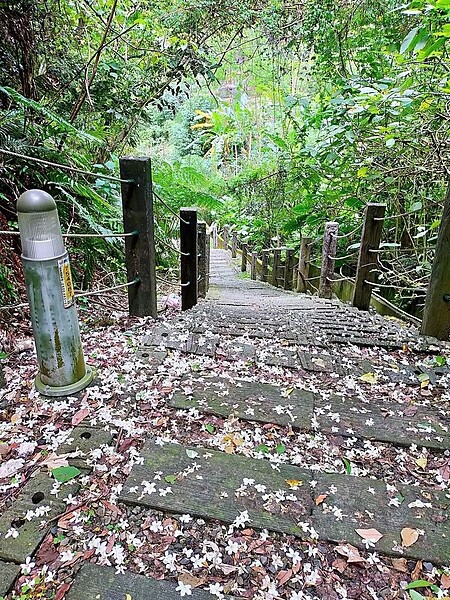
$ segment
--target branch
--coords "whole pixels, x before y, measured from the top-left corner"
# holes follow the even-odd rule
[[[70,115],[69,122],[73,123],[80,111],[88,95],[90,87],[92,84],[97,72],[101,54],[106,44],[106,40],[112,25],[112,23],[116,9],[118,0],[114,0],[114,2],[109,15],[100,45],[93,57],[95,57],[91,75],[86,83],[85,88],[73,108]]]

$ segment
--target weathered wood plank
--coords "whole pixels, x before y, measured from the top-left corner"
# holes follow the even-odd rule
[[[310,475],[297,467],[288,465],[279,465],[279,470],[274,470],[268,461],[248,458],[243,456],[199,448],[188,448],[175,444],[158,445],[148,440],[142,451],[144,465],[134,465],[120,495],[122,501],[129,504],[137,504],[177,513],[186,513],[203,518],[216,519],[231,524],[244,510],[249,514],[244,526],[268,529],[285,533],[300,535],[300,530],[296,523],[310,514],[312,508],[309,487]],[[155,492],[142,494],[149,485],[142,482],[155,483]],[[276,501],[274,494],[278,491],[286,497],[283,502]],[[292,489],[287,480],[301,481],[297,489]],[[168,476],[176,476],[176,482],[170,485],[164,480]],[[254,480],[252,484],[245,486],[244,479]],[[254,485],[266,486],[258,492]]]
[[[15,564],[11,563],[4,562],[0,560],[0,597],[6,596],[6,595],[12,588],[15,581],[21,570],[19,566]]]
[[[339,543],[347,542],[364,549],[363,538],[356,533],[356,529],[375,529],[384,535],[371,549],[377,552],[419,560],[427,560],[437,564],[448,564],[450,557],[450,521],[448,517],[449,500],[445,492],[435,491],[429,488],[423,489],[411,486],[398,486],[388,493],[385,482],[365,478],[326,474],[318,474],[315,490],[316,496],[327,494],[325,501],[313,509],[313,524],[321,539]],[[402,546],[401,530],[406,527],[423,531],[415,543],[409,547]]]
[[[429,448],[446,449],[450,448],[450,414],[443,409],[439,411],[416,405],[400,405],[389,402],[363,402],[355,397],[340,397],[333,395],[328,400],[317,399],[315,403],[315,414],[321,430],[327,432],[333,432],[345,436],[353,436],[363,439],[389,442],[402,446],[409,446],[414,443]]]
[[[245,420],[294,426],[301,429],[309,430],[313,413],[313,404],[314,396],[311,392],[295,389],[287,397],[285,389],[273,385],[255,382],[237,381],[234,386],[226,380],[215,377],[206,377],[199,379],[187,379],[181,385],[185,392],[176,392],[168,402],[169,405],[178,408],[188,408],[195,407],[207,413],[228,417],[231,413]]]
[[[103,445],[109,445],[112,440],[112,434],[108,431],[87,425],[81,424],[74,428],[68,441],[59,447],[57,453],[62,454],[71,453],[80,450],[84,456],[74,458],[70,458],[70,464],[79,468],[90,469],[86,461],[91,451]]]
[[[27,556],[32,556],[47,533],[49,527],[41,527],[40,519],[26,520],[25,516],[28,510],[35,510],[39,506],[49,506],[50,510],[46,516],[47,521],[66,509],[63,499],[70,494],[75,494],[80,487],[76,482],[65,484],[61,489],[57,500],[50,492],[55,480],[48,475],[40,472],[26,484],[13,504],[0,516],[0,558],[8,562],[14,562],[20,564],[25,562]],[[16,528],[19,533],[17,537],[4,538],[10,527]]]
[[[176,590],[177,582],[173,580],[157,580],[141,575],[130,572],[122,574],[116,574],[114,568],[90,564],[85,564],[77,575],[74,583],[67,596],[67,600],[124,600],[129,597],[133,600],[174,600],[180,598],[180,593]],[[217,597],[205,590],[193,588],[190,597],[194,600],[212,600]],[[231,596],[226,596],[227,600],[232,600]]]

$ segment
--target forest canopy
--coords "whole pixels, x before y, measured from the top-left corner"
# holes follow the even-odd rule
[[[429,276],[449,171],[450,67],[448,51],[450,0],[399,2],[394,0],[252,1],[185,0],[145,2],[127,0],[33,1],[3,1],[0,13],[0,148],[10,153],[0,153],[0,229],[16,228],[15,200],[23,190],[38,186],[50,191],[58,201],[64,229],[106,233],[120,228],[120,185],[100,178],[92,180],[25,160],[15,155],[31,156],[105,174],[118,174],[118,157],[131,153],[151,156],[155,189],[174,209],[187,204],[202,207],[208,219],[231,224],[258,249],[279,242],[296,246],[301,235],[318,236],[326,220],[337,220],[345,233],[358,227],[367,202],[385,202],[388,208],[388,238],[400,285],[412,287]],[[73,242],[75,282],[88,288],[105,257],[123,271],[118,244],[110,240]],[[0,303],[14,299],[20,286],[17,264],[18,240],[0,240]],[[159,266],[169,269],[174,262],[167,250],[159,249]],[[161,236],[171,237],[173,225],[160,217]],[[409,297],[392,292],[400,304],[416,311]],[[342,265],[351,273],[352,259]]]

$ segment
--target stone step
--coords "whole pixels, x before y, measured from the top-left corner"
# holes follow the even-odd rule
[[[120,495],[120,500],[126,503],[179,514],[188,514],[206,519],[216,519],[236,529],[250,527],[291,534],[304,539],[317,539],[333,542],[348,542],[360,548],[366,548],[364,533],[356,530],[375,529],[383,536],[371,546],[376,552],[419,560],[427,560],[437,564],[448,564],[450,557],[450,522],[449,518],[450,494],[426,488],[402,485],[388,487],[382,482],[374,479],[308,471],[286,464],[274,466],[266,459],[258,460],[235,454],[168,443],[162,446],[149,440],[142,449],[143,463],[134,465]],[[408,528],[417,533],[417,539],[411,544],[401,536]],[[233,435],[229,446],[233,450]]]
[[[181,597],[180,592],[176,589],[178,584],[172,580],[157,580],[141,575],[130,572],[123,574],[116,574],[114,568],[90,564],[85,564],[77,575],[74,583],[66,596],[67,600],[174,600]],[[191,588],[191,593],[185,595],[193,600],[212,600],[217,597],[204,590]],[[226,596],[227,600],[232,600],[231,596]]]
[[[316,422],[315,426],[321,431],[332,434],[391,443],[397,446],[408,446],[413,443],[428,448],[443,450],[450,449],[450,413],[443,409],[438,410],[416,405],[403,405],[391,402],[388,398],[384,401],[366,402],[357,397],[328,394],[325,398],[305,390],[286,388],[258,382],[236,381],[232,383],[225,379],[213,376],[188,377],[180,384],[181,390],[174,393],[167,403],[174,408],[186,409],[195,408],[205,413],[226,417],[233,415],[243,420],[277,424],[307,431],[312,431],[313,417]]]
[[[20,567],[16,564],[4,562],[0,560],[0,597],[4,597],[11,590],[16,579],[20,572]]]

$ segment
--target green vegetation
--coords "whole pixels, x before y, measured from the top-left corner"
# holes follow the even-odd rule
[[[183,205],[203,206],[206,218],[233,225],[257,249],[279,242],[297,246],[301,235],[320,236],[325,220],[338,220],[341,233],[356,232],[340,242],[338,254],[348,255],[348,246],[358,242],[362,212],[367,202],[386,202],[390,216],[385,223],[386,261],[397,275],[386,274],[386,280],[408,288],[422,287],[429,276],[449,170],[449,0],[415,0],[402,4],[392,0],[307,0],[300,4],[278,1],[161,0],[156,3],[128,0],[67,0],[61,1],[17,0],[1,4],[0,35],[4,43],[0,52],[0,148],[109,175],[118,175],[118,157],[131,153],[149,154],[153,160],[155,191],[176,210]],[[43,187],[57,198],[64,230],[104,233],[121,230],[120,184],[41,165],[0,153],[0,230],[15,226],[15,197],[26,188]],[[72,265],[77,286],[87,289],[104,265],[124,278],[121,242],[109,239],[71,241]],[[0,304],[13,300],[21,286],[18,238],[0,238]],[[157,233],[167,241],[176,236],[177,223],[158,202],[156,206]],[[391,292],[401,306],[417,311],[415,291]],[[158,264],[167,270],[175,266],[175,259],[164,246],[158,247]],[[351,275],[355,260],[350,258],[338,263]]]

